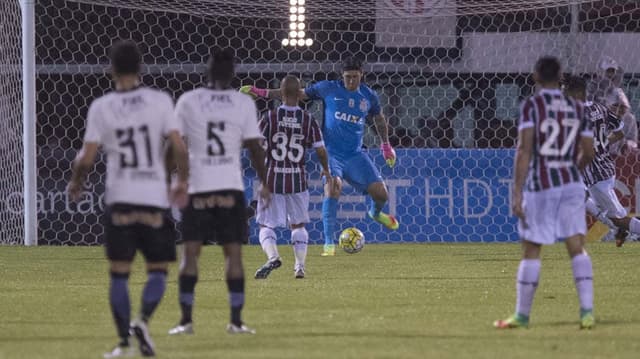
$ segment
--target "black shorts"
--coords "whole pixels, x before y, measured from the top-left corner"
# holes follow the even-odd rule
[[[248,227],[246,203],[244,192],[235,190],[225,190],[203,193],[191,194],[188,206],[183,210],[181,226],[182,237],[183,241],[199,241],[203,243],[213,241],[221,245],[228,243],[248,243]]]
[[[106,221],[105,225],[106,249],[106,254],[109,260],[116,261],[133,261],[137,249],[141,251],[146,261],[151,263],[176,261],[176,234],[173,222],[167,210],[161,208],[117,203],[107,207],[105,214]]]

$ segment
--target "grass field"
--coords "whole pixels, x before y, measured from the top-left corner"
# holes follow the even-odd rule
[[[578,303],[568,261],[563,246],[544,248],[541,281],[533,308],[530,330],[496,331],[491,326],[492,321],[510,314],[515,302],[514,278],[518,263],[519,246],[514,244],[438,244],[368,245],[362,253],[351,255],[341,253],[335,258],[318,257],[319,247],[311,246],[307,279],[294,281],[290,248],[280,247],[286,264],[265,281],[252,280],[253,271],[264,261],[258,246],[245,247],[245,268],[249,276],[244,320],[259,331],[256,336],[229,336],[223,331],[228,319],[226,287],[223,278],[220,248],[206,248],[201,261],[201,279],[196,290],[196,335],[187,337],[168,337],[165,332],[178,320],[176,268],[172,266],[168,291],[151,324],[151,328],[160,358],[640,358],[640,245],[632,243],[620,249],[611,244],[594,243],[590,246],[595,272],[597,328],[592,331],[578,331]],[[100,247],[0,247],[0,358],[98,358],[117,343],[107,301],[107,267]],[[133,305],[137,309],[144,275],[139,261],[131,280]]]

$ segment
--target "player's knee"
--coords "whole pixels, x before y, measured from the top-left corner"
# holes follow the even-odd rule
[[[160,271],[164,271],[166,272],[168,270],[169,264],[168,262],[157,262],[153,263],[147,263],[146,266],[147,272]]]
[[[261,243],[266,240],[268,239],[272,239],[275,241],[277,237],[275,232],[272,228],[264,226],[261,226],[259,232],[259,240]]]
[[[308,233],[305,227],[304,226],[292,229],[291,238],[292,244],[300,243],[304,243],[304,244],[308,243]]]
[[[340,177],[333,177],[332,182],[330,183],[325,184],[325,195],[329,197],[335,198],[339,198],[341,194],[342,189],[343,185],[342,181]]]
[[[114,273],[119,273],[123,274],[130,273],[131,269],[131,264],[130,262],[122,261],[111,261],[110,264],[110,271]]]

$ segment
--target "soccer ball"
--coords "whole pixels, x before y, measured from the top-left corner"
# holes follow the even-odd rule
[[[363,249],[365,242],[364,234],[358,229],[354,227],[345,229],[341,233],[339,239],[339,246],[346,252],[350,254],[354,254],[359,252]]]

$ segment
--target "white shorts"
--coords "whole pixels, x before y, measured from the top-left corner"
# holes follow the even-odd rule
[[[523,192],[523,204],[525,215],[525,221],[518,220],[518,229],[520,238],[534,243],[546,245],[553,244],[560,240],[579,234],[585,235],[587,230],[586,221],[585,194],[584,186],[577,183],[535,192]]]
[[[599,208],[601,210],[606,212],[606,216],[610,218],[623,218],[627,216],[627,211],[620,202],[614,190],[615,184],[615,177],[598,182],[587,189],[591,197]]]
[[[258,199],[257,214],[256,219],[257,223],[267,227],[273,228],[282,227],[286,228],[291,225],[296,224],[304,224],[309,223],[309,195],[308,191],[291,194],[273,194],[270,205],[265,209],[262,200]]]

